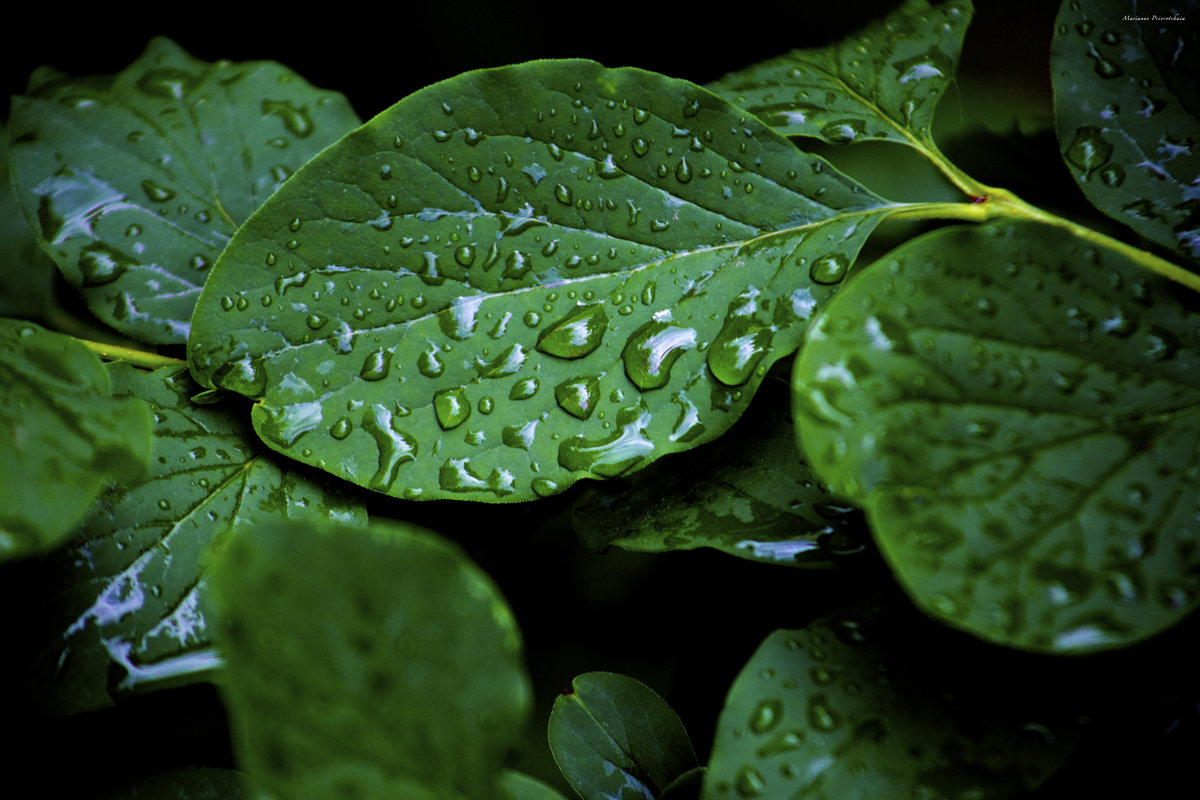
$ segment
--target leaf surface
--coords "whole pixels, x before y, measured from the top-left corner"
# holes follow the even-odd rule
[[[366,515],[361,503],[319,484],[262,448],[243,419],[244,410],[230,403],[197,406],[189,399],[198,389],[182,368],[165,368],[150,373],[119,363],[110,365],[114,397],[143,400],[153,411],[151,466],[144,478],[110,490],[76,533],[68,548],[50,562],[50,579],[57,590],[58,636],[44,658],[48,699],[53,713],[71,713],[103,706],[124,695],[199,680],[221,665],[212,643],[207,565],[211,550],[235,527],[292,519],[312,519],[364,525]]]
[[[239,760],[257,789],[282,798],[387,797],[489,800],[496,796],[502,761],[517,742],[530,711],[531,689],[523,667],[519,632],[505,602],[487,576],[446,540],[409,525],[374,526],[369,530],[290,523],[238,530],[213,570],[213,590],[222,623],[219,647],[227,662],[226,693]]]
[[[1200,261],[1200,201],[1195,180],[1200,171],[1200,102],[1196,77],[1200,72],[1200,45],[1193,20],[1200,15],[1200,1],[1188,0],[1172,5],[1173,12],[1184,19],[1171,21],[1168,15],[1131,13],[1127,4],[1084,1],[1061,4],[1051,51],[1052,73],[1059,144],[1068,168],[1093,206],[1148,238],[1195,262]]]
[[[56,77],[39,84],[37,74],[26,95],[14,97],[11,119],[13,180],[25,215],[69,282],[80,288],[96,316],[129,336],[151,343],[184,343],[194,305],[210,269],[238,226],[298,167],[360,122],[341,94],[317,90],[286,68],[270,62],[199,62],[168,39],[156,38],[129,68],[112,77]]]
[[[593,672],[578,676],[572,683],[572,692],[557,697],[550,718],[548,732],[551,749],[560,770],[584,800],[654,800],[678,778],[699,766],[690,740],[678,717],[666,702],[650,688],[635,679],[613,673]]]
[[[502,800],[567,800],[560,792],[529,776],[512,770],[506,770],[501,774],[500,785],[500,790],[502,794]]]
[[[1041,651],[1076,652],[1121,646],[1168,628],[1200,603],[1200,483],[1200,319],[1189,296],[1110,251],[1098,250],[1052,228],[1022,225],[943,231],[918,239],[879,262],[844,290],[815,324],[793,375],[800,440],[816,469],[833,487],[864,506],[881,549],[909,593],[929,613],[994,642]]]
[[[78,342],[30,323],[0,318],[0,474],[0,561],[52,548],[67,536],[108,482],[137,479],[146,468],[150,445],[150,413],[140,400],[112,397],[108,374],[98,358]]]
[[[583,495],[573,510],[574,527],[587,548],[599,552],[612,545],[631,551],[658,552],[710,547],[747,559],[806,567],[828,567],[861,550],[869,537],[862,514],[829,492],[804,460],[795,441],[788,382],[767,377],[750,410],[723,438],[683,457],[664,459],[626,480],[608,481]]]
[[[828,47],[795,51],[731,74],[709,85],[710,89],[785,134],[815,137],[834,144],[875,140],[890,141],[918,148],[932,147],[931,122],[937,102],[955,76],[963,37],[974,10],[970,0],[953,0],[935,5],[925,0],[907,0],[890,14],[865,26],[858,34]]]
[[[610,70],[587,61],[549,61],[470,73],[427,88],[402,101],[312,161],[250,220],[223,254],[197,308],[188,358],[199,381],[255,397],[254,427],[270,446],[349,480],[395,496],[518,501],[561,491],[582,476],[610,477],[717,436],[743,409],[770,363],[797,346],[813,310],[836,288],[865,238],[891,207],[743,113],[694,85],[634,69]]]
[[[1067,704],[1028,664],[1011,666],[1012,683],[976,681],[974,672],[994,674],[996,655],[992,650],[973,653],[909,618],[904,602],[891,598],[890,608],[871,603],[816,621],[801,630],[777,630],[762,643],[733,683],[720,716],[703,796],[707,800],[730,798],[838,800],[914,797],[969,797],[981,800],[1021,797],[1051,774],[1070,752],[1080,733]],[[952,649],[956,658],[947,661],[944,651]]]

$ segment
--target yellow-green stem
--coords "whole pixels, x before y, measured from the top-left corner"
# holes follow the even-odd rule
[[[155,368],[167,366],[181,366],[187,364],[183,360],[126,347],[108,344],[84,339],[76,338],[77,341],[104,359],[124,361],[135,365],[150,368]]]

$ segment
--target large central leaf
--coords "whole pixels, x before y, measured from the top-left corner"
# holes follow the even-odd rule
[[[241,229],[216,266],[197,307],[189,355],[199,381],[258,398],[254,427],[269,445],[296,458],[393,496],[523,500],[559,491],[582,476],[611,476],[719,435],[745,406],[770,363],[797,346],[813,310],[835,289],[865,238],[891,206],[737,109],[695,85],[634,69],[610,70],[588,61],[549,61],[472,73],[435,85],[402,101],[309,163]]]

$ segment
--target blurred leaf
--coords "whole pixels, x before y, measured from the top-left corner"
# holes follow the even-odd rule
[[[920,149],[932,148],[931,123],[938,100],[955,76],[963,37],[974,10],[970,0],[954,0],[936,5],[924,0],[908,0],[886,17],[871,22],[856,35],[825,48],[794,51],[731,74],[709,85],[710,89],[786,134],[816,137],[833,144],[875,140],[891,141]]]
[[[1041,670],[1011,663],[1008,682],[976,681],[976,673],[995,674],[994,650],[972,652],[919,625],[895,599],[886,604],[871,604],[819,620],[800,630],[777,630],[764,641],[735,680],[720,716],[703,797],[709,800],[727,798],[849,800],[872,798],[970,798],[982,800],[1019,797],[1046,779],[1071,752],[1080,730],[1054,684],[1038,685]]]
[[[557,697],[549,721],[549,741],[556,762],[567,779],[584,800],[656,800],[673,781],[698,766],[689,737],[675,712],[652,690],[635,679],[612,673],[593,672],[578,676],[572,683],[572,692]]]
[[[560,792],[527,775],[510,770],[505,770],[501,775],[499,789],[501,793],[501,800],[566,800]]]
[[[795,442],[788,383],[766,379],[750,412],[723,438],[684,457],[665,459],[625,480],[606,482],[581,497],[572,514],[577,533],[588,548],[598,552],[614,545],[631,551],[656,552],[711,547],[742,558],[798,566],[827,567],[860,550],[868,536],[862,515],[828,492],[803,459]]]
[[[1040,651],[1075,652],[1123,646],[1172,626],[1200,604],[1200,491],[1200,327],[1193,297],[1109,250],[1099,250],[1055,228],[1023,225],[945,229],[914,241],[868,269],[844,290],[815,322],[794,373],[796,417],[803,447],[822,478],[865,508],[880,548],[908,592],[930,614],[994,642]]]
[[[144,400],[153,412],[151,467],[145,478],[111,489],[78,530],[69,547],[51,560],[47,577],[56,591],[55,640],[42,658],[41,673],[50,710],[58,715],[103,707],[119,696],[203,679],[221,664],[211,642],[211,612],[205,565],[211,549],[234,528],[273,520],[308,519],[365,524],[363,505],[342,495],[336,487],[319,485],[262,449],[243,419],[244,409],[231,404],[196,406],[187,399],[197,388],[181,367],[148,372],[120,363],[110,365],[114,397]]]
[[[135,399],[111,397],[108,373],[95,355],[80,343],[31,323],[0,319],[0,454],[0,561],[52,548],[68,534],[108,482],[135,479],[145,471],[150,447],[150,418],[145,404]]]
[[[1061,4],[1051,56],[1059,144],[1068,168],[1090,201],[1100,210],[1150,239],[1196,262],[1200,260],[1200,192],[1195,181],[1200,171],[1200,95],[1197,91],[1200,57],[1195,20],[1200,17],[1200,0],[1182,0],[1173,4],[1171,12],[1183,18],[1172,22],[1167,16],[1139,14],[1126,3],[1080,0]]]
[[[111,791],[105,792],[100,796],[100,800],[250,800],[252,796],[245,789],[243,775],[235,770],[212,767],[179,767],[160,771]]]
[[[82,290],[94,314],[121,332],[148,343],[184,343],[195,302],[210,268],[238,226],[297,168],[360,122],[340,94],[316,90],[286,68],[270,62],[198,62],[168,39],[156,38],[138,60],[116,76],[73,78],[37,73],[26,95],[14,97],[10,120],[14,185],[25,215],[69,282]]]
[[[588,61],[545,61],[465,74],[415,93],[311,161],[243,227],[220,260],[198,305],[188,352],[198,381],[255,397],[254,426],[271,448],[364,486],[401,497],[520,501],[560,492],[581,477],[611,477],[718,436],[745,407],[769,365],[798,346],[812,311],[837,288],[869,232],[894,208],[702,88],[641,70],[610,70]]]
[[[213,568],[212,587],[221,622],[219,644],[227,663],[225,690],[239,763],[257,790],[281,799],[334,797],[492,800],[497,794],[501,763],[518,741],[530,711],[531,692],[522,662],[520,635],[505,603],[492,582],[451,543],[412,526],[376,525],[369,530],[290,523],[239,529]]]

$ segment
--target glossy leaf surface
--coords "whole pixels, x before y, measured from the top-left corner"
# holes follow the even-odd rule
[[[891,14],[867,25],[858,34],[828,47],[794,51],[726,76],[707,87],[786,134],[815,137],[834,144],[879,140],[920,147],[932,145],[930,126],[937,102],[955,76],[963,37],[974,10],[970,0],[956,0],[935,4],[922,0],[907,0]]]
[[[678,717],[668,704],[651,689],[635,679],[613,673],[593,672],[578,676],[572,683],[572,692],[557,697],[549,721],[549,741],[554,758],[564,775],[584,800],[655,800],[678,778],[697,767],[697,760],[689,738]]]
[[[925,611],[989,640],[1039,651],[1078,652],[1124,645],[1171,626],[1200,603],[1200,413],[1200,321],[1192,297],[1122,258],[1047,227],[1002,226],[977,229],[949,229],[918,239],[877,263],[843,291],[815,325],[793,375],[799,438],[816,469],[833,487],[864,505],[880,548],[910,594]]]
[[[429,532],[406,525],[373,526],[370,530],[289,523],[238,530],[213,569],[212,585],[222,625],[219,644],[227,663],[226,693],[239,761],[259,791],[281,798],[387,797],[489,800],[497,796],[502,761],[517,743],[530,710],[530,687],[523,667],[519,632],[504,601],[490,580],[453,545]]]
[[[707,800],[750,798],[761,800],[865,800],[869,798],[975,798],[981,800],[1022,797],[1052,773],[1071,751],[1079,732],[1067,705],[1051,690],[1039,685],[1038,669],[1014,664],[1011,683],[978,683],[973,672],[995,674],[994,651],[971,653],[946,641],[944,632],[923,628],[894,597],[890,608],[868,605],[818,620],[801,630],[777,630],[762,643],[735,680],[720,716],[703,797]],[[944,649],[955,649],[956,660],[946,660]]]
[[[804,460],[795,441],[788,382],[767,378],[749,411],[723,438],[683,457],[665,459],[625,480],[605,482],[580,498],[572,515],[578,535],[588,548],[599,552],[613,545],[631,551],[656,552],[711,547],[749,560],[808,567],[827,567],[862,550],[868,535],[862,514],[828,492]]]
[[[198,390],[183,368],[167,368],[148,373],[119,362],[110,366],[114,396],[144,401],[153,411],[151,466],[145,478],[110,490],[79,529],[68,547],[50,561],[50,581],[57,594],[59,634],[41,665],[50,709],[56,713],[71,713],[106,705],[123,695],[199,680],[221,664],[211,641],[211,608],[206,573],[211,550],[235,527],[296,518],[366,524],[362,505],[296,471],[257,443],[236,403],[197,406],[188,399]]]
[[[1194,261],[1200,261],[1200,199],[1195,180],[1200,171],[1200,98],[1196,77],[1200,72],[1200,46],[1193,20],[1200,16],[1200,1],[1187,0],[1171,5],[1172,15],[1139,13],[1125,3],[1082,0],[1061,4],[1051,55],[1059,144],[1068,168],[1090,201],[1100,210],[1148,238]]]
[[[167,39],[157,38],[137,61],[116,76],[72,78],[35,74],[26,96],[15,96],[10,120],[14,181],[24,213],[66,278],[83,292],[92,311],[102,320],[138,340],[156,343],[184,343],[194,305],[210,269],[238,226],[291,174],[315,154],[360,123],[341,94],[317,90],[286,68],[270,62],[199,62]]]
[[[700,87],[638,70],[610,70],[586,61],[550,61],[466,74],[413,94],[313,160],[245,225],[218,264],[197,309],[188,355],[198,380],[255,397],[254,427],[271,447],[359,484],[398,496],[518,501],[560,491],[582,476],[611,477],[719,435],[745,406],[769,364],[798,345],[810,314],[834,289],[888,205]]]
[[[109,376],[98,358],[80,343],[31,323],[0,319],[0,452],[0,561],[49,549],[67,536],[108,482],[136,479],[145,471],[150,447],[150,414],[139,400],[112,397]]]

